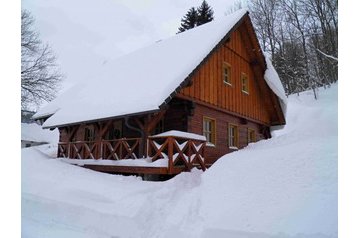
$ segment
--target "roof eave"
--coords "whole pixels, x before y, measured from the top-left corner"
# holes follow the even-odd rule
[[[115,116],[110,117],[100,118],[89,120],[80,121],[71,123],[58,124],[47,126],[43,126],[43,129],[51,129],[63,127],[72,126],[80,124],[87,124],[96,122],[101,121],[105,121],[110,120],[123,118],[128,117],[138,116],[148,114],[155,113],[161,111],[161,109],[153,109],[155,110],[150,110],[146,111],[133,113]]]

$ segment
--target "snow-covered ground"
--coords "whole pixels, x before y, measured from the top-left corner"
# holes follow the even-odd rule
[[[133,176],[129,177],[100,173],[74,166],[55,159],[56,145],[43,145],[38,147],[22,149],[22,237],[146,237],[246,237],[250,238],[265,237],[295,238],[302,237],[337,237],[338,225],[338,193],[337,188],[338,144],[337,85],[333,85],[329,90],[319,89],[319,100],[315,101],[311,92],[302,93],[298,98],[295,94],[288,99],[287,124],[283,130],[275,131],[272,139],[252,144],[242,150],[226,155],[205,172],[197,170],[187,173],[183,173],[166,182],[147,182]]]

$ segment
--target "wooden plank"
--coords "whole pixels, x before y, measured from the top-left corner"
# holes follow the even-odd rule
[[[212,63],[212,68],[213,86],[213,103],[216,107],[218,104],[218,94],[217,90],[218,84],[218,78],[217,80],[216,75],[218,60],[217,51],[213,54]]]
[[[164,167],[148,167],[128,166],[118,166],[98,165],[84,165],[80,167],[82,167],[101,172],[114,173],[135,174],[169,174],[168,172],[168,168]],[[173,169],[172,174],[181,172],[180,169]]]
[[[235,102],[234,93],[235,81],[234,83],[235,77],[234,70],[235,66],[235,62],[234,61],[235,56],[231,51],[230,54],[230,59],[232,67],[231,68],[231,80],[232,86],[229,88],[230,92],[230,110],[233,111],[234,111],[234,106]]]
[[[174,147],[173,149],[174,139],[172,137],[168,137],[167,139],[168,143],[168,173],[172,173],[174,165],[173,158],[173,151]]]
[[[209,71],[210,87],[210,103],[214,105],[215,105],[214,96],[215,93],[214,92],[215,85],[214,84],[214,80],[215,80],[213,71],[214,65],[213,58],[211,58],[208,63],[209,63]]]
[[[221,65],[223,60],[222,57],[222,52],[221,47],[218,51],[217,56],[217,60],[216,75],[215,73],[217,80],[217,87],[218,103],[218,107],[222,107],[223,106],[222,103],[223,92],[222,91],[221,74]]]

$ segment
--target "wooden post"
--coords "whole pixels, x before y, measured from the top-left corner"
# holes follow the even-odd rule
[[[201,155],[202,153],[203,162],[203,166],[201,166],[203,171],[207,170],[206,169],[205,156],[205,152],[206,142],[201,142],[203,143],[202,146],[202,151]]]
[[[113,124],[113,120],[110,120],[105,123],[101,124],[100,131],[100,143],[99,147],[100,151],[100,155],[99,157],[105,160],[106,156],[104,152],[104,143],[103,141],[107,132],[109,129]]]
[[[168,142],[168,172],[170,175],[173,171],[174,164],[173,163],[173,137],[169,137],[167,138]]]

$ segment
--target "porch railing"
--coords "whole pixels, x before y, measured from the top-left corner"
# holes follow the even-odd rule
[[[177,167],[182,167],[189,171],[194,167],[198,167],[205,171],[206,169],[204,156],[205,152],[205,140],[201,140],[195,139],[176,136],[171,136],[159,137],[153,136],[155,137],[149,137],[147,147],[147,153],[148,157],[151,157],[153,162],[161,158],[168,158],[168,169],[170,174]]]
[[[144,156],[152,158],[152,162],[163,158],[168,160],[168,173],[172,174],[175,168],[180,168],[183,170],[190,171],[193,167],[197,167],[206,170],[204,155],[205,153],[205,140],[175,136],[150,136],[147,141],[147,149]],[[104,159],[111,160],[134,159],[138,159],[141,138],[121,138],[123,139],[111,140],[105,140],[94,142],[85,141],[71,142],[60,142],[58,145],[58,157],[61,157],[77,159]]]
[[[62,157],[78,159],[107,159],[111,160],[130,159],[138,159],[139,150],[140,138],[132,138],[128,139],[123,137],[123,139],[113,140],[104,140],[96,142],[83,141],[71,142],[62,142],[58,143],[58,157]]]

